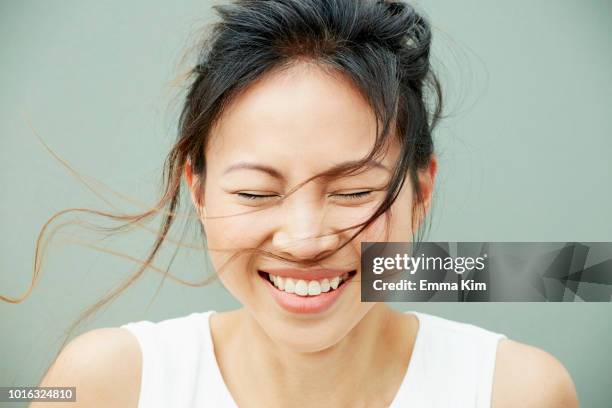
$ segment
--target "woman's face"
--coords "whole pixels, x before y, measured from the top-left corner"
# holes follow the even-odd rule
[[[231,256],[245,248],[257,248],[268,251],[295,262],[286,262],[251,253],[237,257],[222,269],[219,277],[225,286],[244,306],[273,340],[300,351],[319,351],[337,343],[359,322],[374,304],[360,302],[360,242],[365,241],[408,241],[411,235],[412,193],[408,178],[401,193],[391,209],[388,225],[382,216],[350,243],[320,263],[326,269],[299,266],[297,262],[331,252],[356,231],[336,232],[366,220],[381,202],[385,191],[362,193],[385,186],[399,153],[399,146],[395,139],[377,165],[357,175],[326,180],[316,179],[304,185],[283,201],[279,201],[294,185],[343,162],[359,160],[370,152],[375,141],[376,121],[371,108],[351,83],[339,74],[331,74],[314,65],[298,64],[287,70],[271,73],[235,98],[212,131],[206,150],[206,175],[203,185],[203,221],[213,264],[218,271]],[[275,287],[266,271],[281,277],[283,290]],[[346,272],[351,272],[349,279],[333,290],[334,283]]]

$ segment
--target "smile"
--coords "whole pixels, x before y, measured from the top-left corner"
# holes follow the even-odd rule
[[[326,278],[318,280],[310,280],[296,279],[289,277],[276,276],[266,272],[263,272],[269,281],[278,289],[287,293],[292,293],[301,296],[316,296],[331,291],[335,290],[343,283],[350,279],[355,274],[355,270],[350,272],[347,272],[340,276],[336,276],[330,279]]]
[[[355,270],[347,272],[334,272],[334,277],[329,273],[305,273],[299,274],[293,270],[292,276],[288,276],[286,271],[284,276],[259,270],[258,273],[265,285],[268,287],[272,297],[281,308],[292,313],[306,314],[319,313],[323,312],[332,306],[344,291],[346,285],[356,274]],[[303,275],[311,275],[306,279],[301,279],[296,276],[307,277]]]

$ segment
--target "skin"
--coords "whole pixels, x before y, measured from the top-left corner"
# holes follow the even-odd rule
[[[299,64],[288,70],[271,73],[239,95],[220,118],[206,147],[207,169],[205,180],[198,180],[187,164],[184,178],[192,190],[192,198],[207,235],[211,259],[225,287],[243,304],[240,310],[216,314],[210,321],[217,361],[228,389],[240,407],[389,406],[405,376],[419,324],[413,315],[396,312],[383,303],[360,303],[359,250],[361,241],[408,241],[411,235],[410,211],[414,200],[408,180],[390,211],[390,222],[381,217],[351,243],[323,262],[327,267],[358,269],[358,274],[331,309],[316,316],[298,316],[286,312],[275,304],[256,269],[284,265],[280,261],[250,254],[239,257],[221,269],[231,255],[251,246],[279,254],[297,262],[332,250],[352,231],[321,237],[366,219],[383,197],[379,192],[353,201],[339,195],[378,187],[391,175],[377,168],[350,178],[309,182],[279,205],[270,205],[293,186],[341,161],[360,159],[373,147],[376,122],[371,110],[356,88],[343,75],[326,72],[313,65]],[[97,329],[78,337],[63,351],[41,385],[66,384],[79,386],[80,402],[66,406],[137,406],[142,359],[135,339],[122,328]],[[499,342],[493,390],[493,407],[578,407],[574,386],[565,368],[553,356],[539,349],[507,339]],[[428,209],[436,173],[436,157],[419,175]],[[243,169],[225,173],[228,167],[242,160],[273,167],[283,178],[275,178],[261,171]],[[400,151],[396,141],[388,145],[381,163],[391,169]],[[252,201],[239,196],[239,192],[272,196],[261,201]]]

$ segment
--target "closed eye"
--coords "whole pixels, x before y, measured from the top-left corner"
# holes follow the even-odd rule
[[[245,198],[249,200],[257,200],[274,197],[277,195],[262,195],[247,193],[241,192],[237,192],[239,193],[235,193],[240,197]]]
[[[348,199],[355,199],[362,198],[367,196],[372,192],[370,191],[363,191],[359,192],[350,193],[342,194],[335,194],[333,195]]]

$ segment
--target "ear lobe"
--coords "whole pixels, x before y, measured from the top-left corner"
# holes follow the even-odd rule
[[[191,163],[188,158],[184,167],[184,173],[187,185],[190,192],[190,196],[198,214],[203,210],[203,198],[201,193],[202,187],[199,182],[199,176],[193,174],[192,169]]]
[[[423,192],[425,209],[428,211],[430,206],[434,188],[436,175],[437,175],[437,158],[433,154],[426,169],[422,171],[420,176],[421,190]]]
[[[187,159],[185,164],[184,167],[184,173],[187,183],[188,187],[191,189],[193,186],[193,179],[192,168],[191,164],[190,159]]]

